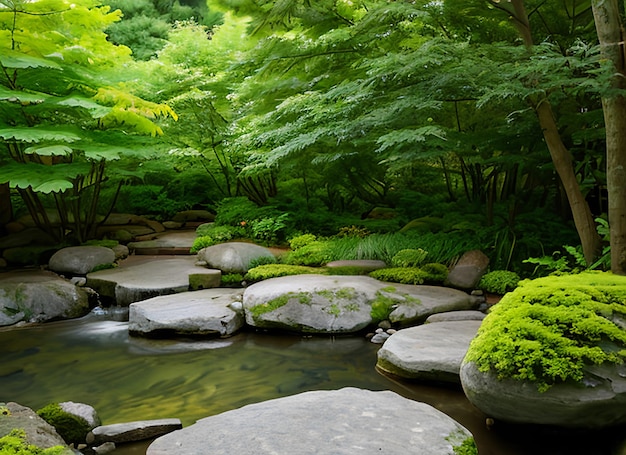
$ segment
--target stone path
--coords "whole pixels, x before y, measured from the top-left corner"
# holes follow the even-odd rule
[[[196,230],[184,230],[182,231],[166,231],[155,235],[155,239],[135,242],[131,242],[127,245],[131,251],[138,255],[190,255],[190,250],[196,237]]]

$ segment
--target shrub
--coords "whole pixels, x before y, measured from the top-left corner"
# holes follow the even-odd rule
[[[25,430],[13,429],[7,435],[0,437],[0,454],[39,455],[71,455],[73,452],[69,448],[61,446],[56,446],[44,449],[27,443]]]
[[[491,293],[503,295],[515,289],[518,285],[520,278],[518,274],[514,272],[502,270],[498,270],[487,273],[483,276],[478,284],[478,288]]]
[[[428,263],[421,266],[421,270],[426,274],[425,283],[432,284],[442,284],[446,280],[448,273],[448,268],[446,265],[438,263]]]
[[[326,242],[318,241],[314,241],[286,254],[283,260],[286,264],[309,266],[320,266],[330,261],[331,259],[328,249],[328,245]]]
[[[221,279],[221,285],[225,287],[237,287],[241,286],[244,279],[242,275],[238,273],[232,273],[228,274],[222,274]]]
[[[370,231],[364,227],[358,227],[354,225],[350,226],[343,227],[338,231],[337,237],[355,237],[364,238],[370,235]]]
[[[38,410],[37,414],[56,429],[57,433],[64,439],[66,443],[83,443],[87,434],[91,429],[87,421],[81,417],[75,415],[64,411],[58,403],[51,403]]]
[[[287,276],[303,274],[324,274],[325,270],[317,268],[296,265],[278,264],[269,264],[263,265],[251,269],[244,275],[244,280],[252,283],[275,277]]]
[[[316,236],[312,234],[303,234],[294,237],[289,240],[289,245],[292,250],[296,250],[301,248],[307,245],[312,243],[317,240]]]
[[[268,244],[276,243],[283,239],[284,239],[285,230],[287,227],[287,221],[289,217],[289,213],[284,213],[274,217],[267,217],[250,221],[253,238]]]
[[[465,361],[474,362],[480,371],[494,373],[499,378],[508,378],[534,382],[540,391],[545,391],[555,384],[570,381],[582,381],[584,374],[584,367],[591,364],[622,363],[626,357],[626,331],[613,321],[613,315],[622,321],[626,314],[626,277],[599,272],[585,272],[577,275],[553,276],[524,281],[513,291],[506,294],[484,320],[466,355]]]
[[[202,249],[213,245],[226,242],[245,235],[245,231],[239,227],[208,225],[202,225],[203,228],[196,233],[200,232],[203,234],[195,239],[190,250],[191,253],[196,253]]]
[[[90,240],[83,243],[82,245],[89,246],[100,246],[112,249],[118,245],[120,243],[116,240],[102,239],[104,240]]]
[[[370,273],[369,276],[382,281],[416,285],[423,284],[430,276],[428,273],[417,267],[400,267],[398,268],[386,268],[377,270]]]
[[[428,252],[420,248],[416,249],[403,249],[394,255],[391,261],[391,265],[394,267],[418,267],[422,265],[428,254]]]
[[[252,259],[249,264],[248,268],[250,269],[263,265],[274,264],[278,263],[276,257],[272,256],[260,256]]]

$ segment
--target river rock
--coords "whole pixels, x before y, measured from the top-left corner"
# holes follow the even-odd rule
[[[250,262],[254,259],[264,257],[275,258],[269,249],[255,244],[240,242],[228,242],[211,246],[203,249],[198,252],[198,259],[205,262],[209,268],[218,269],[225,273],[239,273],[244,274],[249,270]]]
[[[112,300],[119,306],[127,306],[131,303],[162,295],[189,291],[189,276],[203,269],[195,265],[195,256],[164,256],[156,258],[151,256],[131,256],[125,260],[120,262],[117,268],[98,271],[87,274],[87,286],[97,291],[101,297]]]
[[[37,245],[54,245],[54,239],[42,230],[38,228],[32,227],[1,237],[0,238],[0,250],[26,246],[34,244]]]
[[[247,323],[252,326],[264,328],[274,328],[314,333],[354,333],[372,324],[371,309],[371,302],[376,298],[377,292],[382,286],[380,282],[370,277],[362,276],[297,275],[268,279],[249,286],[244,292],[243,303]]]
[[[0,403],[1,407],[6,408],[7,412],[0,413],[0,437],[7,435],[14,429],[23,429],[26,434],[26,440],[29,444],[37,446],[44,449],[56,446],[68,447],[62,437],[56,432],[55,428],[39,416],[31,409],[14,402],[10,402],[5,404]]]
[[[242,327],[244,323],[243,316],[230,308],[231,303],[242,300],[243,289],[207,289],[204,290],[157,297],[131,304],[129,308],[129,333],[136,335],[156,335],[166,333],[170,333],[178,335],[193,335],[226,337],[232,335]]]
[[[626,424],[626,365],[592,365],[585,367],[585,378],[580,383],[566,383],[554,385],[544,392],[539,392],[536,385],[530,382],[511,379],[499,379],[492,372],[480,372],[473,361],[462,364],[460,376],[464,392],[471,403],[488,416],[494,419],[516,423],[548,425],[573,428],[600,428]]]
[[[446,280],[446,285],[456,288],[466,290],[473,290],[487,270],[489,263],[489,259],[481,250],[473,250],[465,253],[452,268],[449,273]]]
[[[65,402],[60,402],[59,405],[64,411],[76,416],[80,417],[86,421],[90,429],[92,429],[100,425],[101,421],[95,409],[90,405],[82,403],[78,403],[70,401]]]
[[[65,273],[75,275],[84,275],[90,272],[97,266],[103,265],[107,266],[113,264],[116,259],[115,253],[112,249],[100,246],[75,246],[60,249],[51,257],[48,266],[49,269],[58,273]]]
[[[455,449],[472,436],[470,432],[445,414],[426,404],[410,400],[390,391],[376,392],[352,388],[329,391],[313,391],[245,406],[241,408],[202,419],[190,426],[158,438],[148,447],[146,455],[222,455],[296,454],[303,455],[323,454],[344,455],[385,453],[392,454],[449,455],[457,453]]]
[[[449,321],[426,324],[400,330],[390,336],[377,354],[377,368],[383,371],[403,378],[460,384],[459,372],[463,360],[470,344],[482,322],[480,321]]]
[[[121,443],[137,441],[154,438],[182,428],[182,424],[180,420],[175,418],[166,419],[148,420],[114,424],[99,426],[93,429],[87,436],[87,443],[94,445],[99,445],[108,442]]]
[[[389,320],[393,323],[402,326],[420,324],[433,314],[448,312],[475,309],[478,304],[477,298],[459,290],[440,286],[393,284],[387,283],[385,288],[382,292],[391,296],[395,295],[404,299],[389,315]]]
[[[51,272],[39,270],[28,270],[4,273],[0,275],[0,326],[11,325],[21,321],[30,322],[43,322],[54,319],[66,319],[84,316],[89,312],[89,297],[86,290],[75,285]]]

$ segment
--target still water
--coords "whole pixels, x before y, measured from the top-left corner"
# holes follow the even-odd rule
[[[613,431],[608,434],[560,431],[497,425],[490,430],[485,427],[485,417],[466,400],[461,390],[423,385],[395,380],[379,374],[375,369],[377,346],[360,337],[305,337],[285,334],[243,333],[226,340],[150,340],[128,336],[127,323],[91,314],[84,319],[0,331],[0,402],[14,401],[36,410],[51,402],[72,401],[88,403],[96,409],[104,424],[139,420],[177,417],[186,427],[201,418],[253,403],[311,390],[336,389],[348,386],[372,390],[392,390],[409,398],[428,403],[456,419],[474,434],[481,455],[615,455],[613,448],[619,432]],[[116,450],[116,454],[145,453],[145,444]]]

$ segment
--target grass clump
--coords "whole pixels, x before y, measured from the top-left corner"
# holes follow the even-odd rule
[[[64,439],[66,443],[81,443],[85,442],[85,438],[90,429],[88,422],[83,418],[70,413],[62,409],[58,403],[51,403],[38,410],[37,414],[56,429],[57,433]]]
[[[422,265],[428,255],[428,252],[420,248],[416,249],[405,249],[401,250],[392,257],[391,264],[394,267],[418,267]]]
[[[34,445],[27,443],[25,431],[20,429],[13,429],[10,433],[4,436],[0,437],[0,454],[33,455],[70,455],[74,453],[69,448],[61,446],[56,446],[44,449]]]
[[[545,391],[555,384],[571,381],[577,382],[583,380],[585,365],[609,363],[621,364],[626,357],[626,332],[613,321],[614,317],[622,319],[626,316],[626,277],[598,272],[585,272],[577,275],[552,276],[521,282],[519,287],[505,295],[484,320],[465,357],[465,362],[475,362],[480,371],[495,373],[499,379],[509,378],[536,383],[539,391]]]
[[[368,275],[382,281],[416,285],[427,284],[441,284],[447,276],[448,271],[446,265],[433,263],[431,264],[426,264],[422,267],[394,267],[375,270]]]
[[[284,264],[264,264],[250,269],[244,276],[244,280],[250,283],[252,283],[276,277],[306,274],[324,274],[324,270],[317,268],[304,266]]]
[[[478,284],[478,288],[490,293],[503,295],[515,289],[520,281],[519,275],[515,272],[502,270],[498,270],[487,273],[483,276]]]

